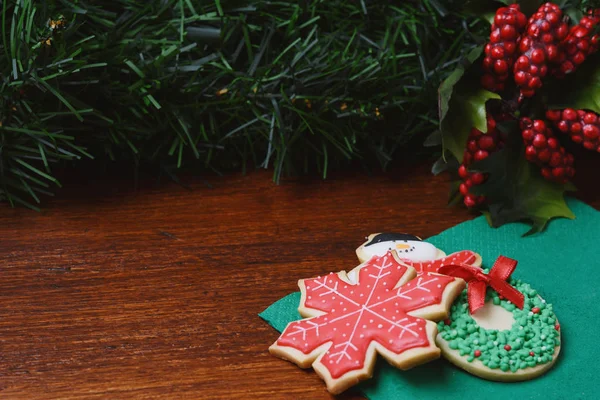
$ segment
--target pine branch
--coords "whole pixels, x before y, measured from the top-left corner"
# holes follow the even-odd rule
[[[1,109],[0,197],[14,203],[31,205],[60,183],[52,176],[52,164],[89,157],[123,159],[182,167],[199,162],[212,169],[234,166],[272,168],[276,182],[283,173],[318,168],[325,178],[328,168],[352,159],[377,159],[385,167],[412,137],[432,132],[437,124],[435,104],[437,86],[463,55],[479,40],[478,29],[485,29],[485,24],[467,22],[459,10],[460,2],[444,0],[410,1],[391,5],[375,2],[315,1],[225,1],[205,2],[188,0],[88,2],[22,0],[3,2],[0,65],[2,69]]]

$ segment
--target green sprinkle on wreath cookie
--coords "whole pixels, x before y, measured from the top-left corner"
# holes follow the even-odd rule
[[[529,284],[515,279],[511,279],[510,275],[516,266],[516,261],[501,256],[490,271],[470,266],[453,265],[440,268],[440,273],[461,277],[468,282],[468,288],[460,295],[451,308],[449,318],[438,323],[438,333],[436,341],[444,357],[457,366],[475,375],[486,379],[498,381],[519,381],[533,379],[550,369],[556,360],[560,350],[560,326],[552,308]]]

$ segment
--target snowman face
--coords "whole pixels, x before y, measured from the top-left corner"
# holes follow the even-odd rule
[[[362,250],[366,256],[367,259],[376,255],[381,256],[385,255],[388,251],[396,251],[399,258],[414,261],[420,261],[433,260],[438,257],[438,249],[432,244],[425,242],[413,240],[391,240],[372,244],[370,245],[362,246]]]

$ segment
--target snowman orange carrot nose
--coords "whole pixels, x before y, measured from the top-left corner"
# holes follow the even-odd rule
[[[397,244],[396,245],[396,249],[401,250],[408,249],[412,246],[406,243],[399,243]]]

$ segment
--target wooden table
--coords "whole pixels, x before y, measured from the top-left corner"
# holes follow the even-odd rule
[[[47,202],[41,213],[3,206],[0,218],[1,273],[0,342],[0,398],[15,399],[331,399],[313,370],[302,371],[292,364],[271,356],[266,350],[279,334],[256,315],[276,300],[297,289],[296,280],[358,265],[354,250],[368,233],[383,231],[404,231],[428,237],[474,216],[462,208],[447,208],[447,177],[431,177],[427,164],[369,177],[363,173],[332,176],[324,182],[318,179],[287,179],[279,187],[272,183],[270,172],[254,172],[246,176],[234,175],[222,178],[207,178],[214,187],[209,189],[200,179],[190,180],[191,192],[173,183],[145,184],[138,190],[130,190],[130,181],[107,178],[67,183],[56,199]],[[585,199],[600,207],[597,189],[582,192]],[[351,392],[338,398],[359,398]]]

